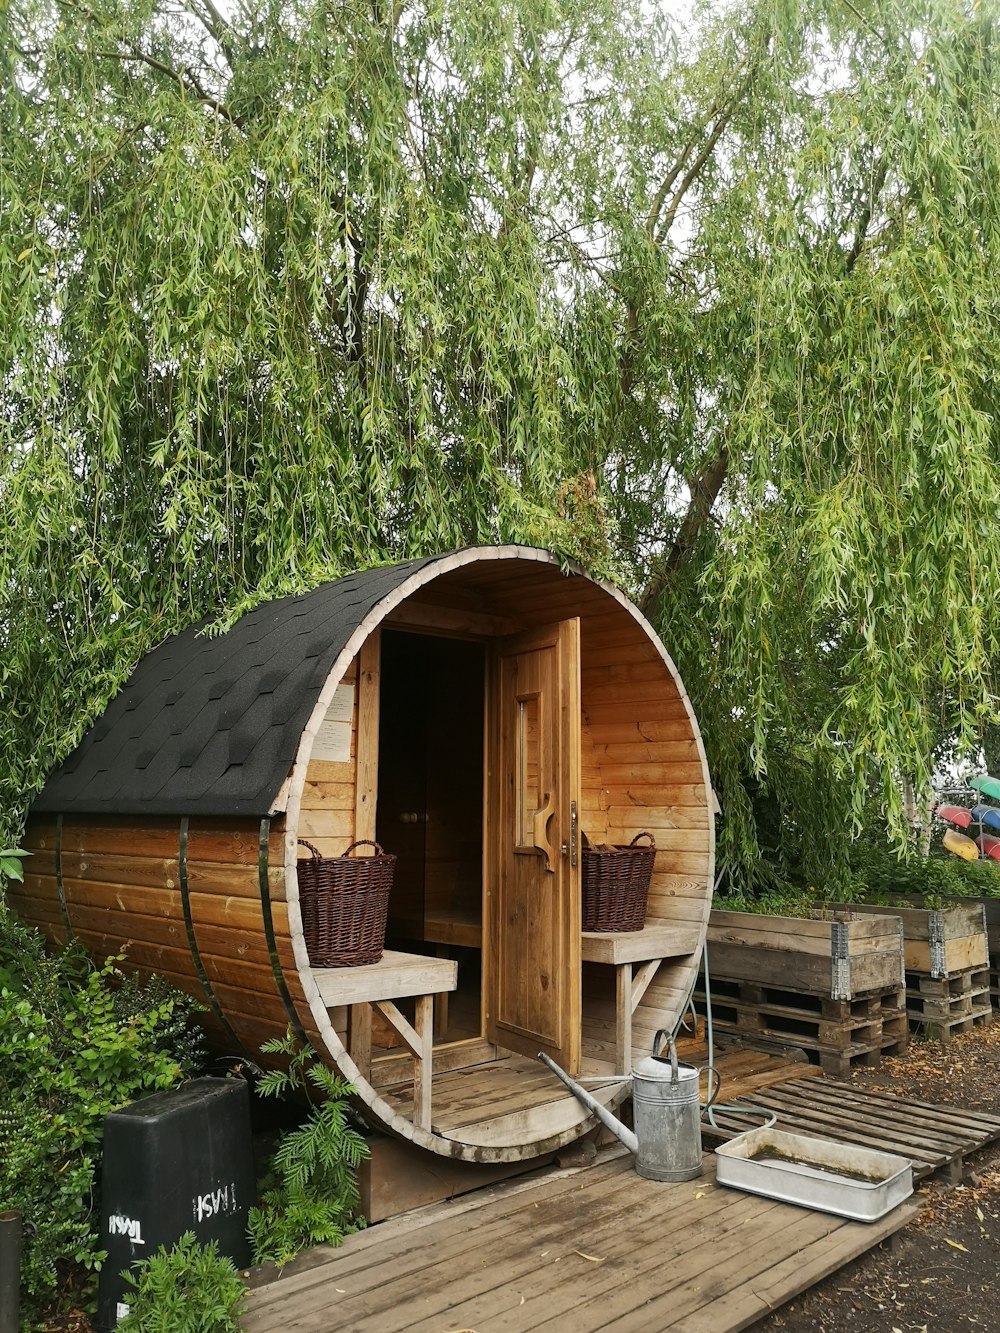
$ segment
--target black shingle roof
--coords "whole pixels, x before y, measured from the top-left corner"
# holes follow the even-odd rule
[[[123,690],[50,780],[32,806],[32,812],[267,816],[293,763],[303,731],[336,658],[369,611],[411,575],[440,556],[348,575],[305,593],[257,606],[220,637],[203,636],[204,621],[159,646],[140,662]]]

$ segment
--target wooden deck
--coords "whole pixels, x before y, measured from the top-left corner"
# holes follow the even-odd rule
[[[554,1133],[584,1121],[589,1113],[554,1074],[536,1059],[508,1055],[481,1065],[433,1075],[432,1129],[443,1138],[456,1137],[465,1142],[494,1144],[520,1141],[527,1128],[544,1125]],[[413,1093],[411,1085],[385,1091],[385,1100],[396,1110],[406,1116],[412,1107]],[[621,1089],[621,1079],[588,1084],[589,1090],[602,1101]]]
[[[714,1157],[706,1156],[704,1177],[679,1184],[660,1184],[637,1177],[631,1157],[616,1145],[591,1168],[544,1172],[483,1190],[463,1200],[420,1209],[349,1238],[340,1250],[312,1250],[286,1269],[282,1278],[251,1291],[243,1325],[245,1333],[324,1333],[333,1327],[359,1333],[442,1333],[446,1330],[521,1333],[531,1330],[682,1330],[686,1333],[722,1333],[742,1329],[900,1229],[920,1207],[912,1199],[876,1224],[862,1224],[719,1187],[714,1179]]]

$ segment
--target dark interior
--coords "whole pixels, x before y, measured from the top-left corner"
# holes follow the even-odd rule
[[[438,1039],[456,1040],[480,1035],[485,650],[479,642],[385,629],[382,636],[377,841],[397,858],[387,925],[386,947],[458,959],[458,989],[438,1021]]]

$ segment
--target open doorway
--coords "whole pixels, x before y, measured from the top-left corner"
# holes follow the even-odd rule
[[[482,1036],[482,915],[485,650],[479,642],[386,629],[382,633],[377,816],[376,835],[381,846],[398,857],[387,923],[387,947],[456,959],[458,965],[458,988],[437,1006],[436,1041],[459,1041]]]

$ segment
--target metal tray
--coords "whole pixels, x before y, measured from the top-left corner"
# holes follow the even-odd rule
[[[743,1133],[716,1149],[717,1183],[859,1221],[872,1222],[882,1217],[912,1194],[912,1168],[908,1158],[847,1144],[787,1133],[768,1126]]]

